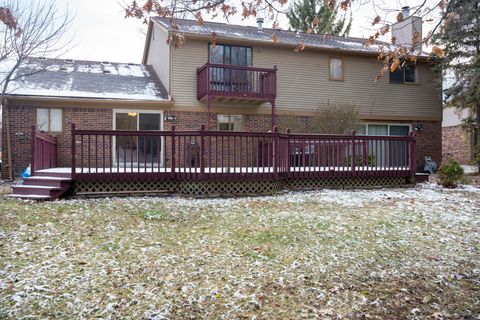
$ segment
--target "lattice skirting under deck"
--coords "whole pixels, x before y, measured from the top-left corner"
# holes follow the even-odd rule
[[[331,188],[364,188],[381,186],[386,187],[401,186],[410,183],[409,178],[401,177],[331,177],[333,178],[289,179],[269,181],[262,180],[254,181],[184,181],[162,180],[130,181],[78,181],[74,183],[74,194],[77,196],[98,196],[114,194],[144,194],[167,193],[177,193],[185,195],[204,196],[235,196],[258,195],[272,194],[287,189],[293,190]]]
[[[293,190],[309,189],[336,188],[358,188],[381,187],[390,187],[406,185],[410,183],[409,178],[403,177],[328,177],[326,178],[316,178],[294,179],[285,180],[285,188]]]

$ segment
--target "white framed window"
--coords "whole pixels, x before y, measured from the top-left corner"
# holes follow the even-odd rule
[[[411,124],[387,123],[365,123],[367,124],[362,124],[357,127],[356,133],[359,135],[370,135],[391,136],[408,136],[412,129]]]
[[[344,74],[343,67],[344,69],[343,63],[343,59],[339,58],[330,58],[329,66],[330,74],[330,80],[344,81]]]
[[[38,130],[48,132],[63,132],[63,109],[59,108],[36,108],[36,125]]]
[[[242,131],[243,129],[243,116],[241,115],[224,115],[220,114],[218,115],[217,116],[217,129],[221,131]]]
[[[419,83],[418,82],[418,70],[417,66],[413,64],[409,64],[401,68],[399,68],[392,72],[390,72],[390,83],[397,84]]]

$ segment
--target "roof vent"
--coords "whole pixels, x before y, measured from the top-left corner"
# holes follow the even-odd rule
[[[46,58],[44,57],[39,57],[36,59],[41,60],[46,60]]]
[[[263,32],[263,25],[264,19],[260,17],[258,17],[257,20],[257,31],[259,32]]]
[[[108,61],[103,61],[102,64],[107,65],[111,63]]]
[[[103,70],[104,75],[105,74],[107,74],[111,73],[110,70]]]
[[[403,8],[402,6],[402,11],[403,17],[404,19],[409,17],[410,15],[410,7],[408,6],[404,6]]]
[[[300,38],[301,36],[299,31],[296,31],[295,36],[295,37]]]
[[[65,62],[68,62],[73,63],[75,61],[72,59],[65,59]]]
[[[65,71],[69,70],[65,67],[63,66],[58,69],[61,71]]]
[[[134,66],[136,64],[134,63],[128,63],[129,66]]]

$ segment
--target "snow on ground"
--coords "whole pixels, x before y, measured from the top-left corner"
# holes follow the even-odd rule
[[[477,166],[467,165],[462,165],[460,166],[464,169],[464,173],[467,174],[471,174],[478,173],[478,168]]]
[[[63,201],[40,203],[3,199],[0,203],[2,217],[0,224],[0,318],[110,318],[183,319],[188,318],[211,319],[353,319],[474,319],[480,317],[480,188],[469,187],[447,190],[431,184],[424,184],[412,189],[327,190],[288,193],[263,197],[223,199],[198,199],[177,197],[121,198]]]

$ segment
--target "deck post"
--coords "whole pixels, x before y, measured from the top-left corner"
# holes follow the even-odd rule
[[[200,176],[200,180],[202,180],[204,179],[205,169],[204,158],[205,160],[205,126],[206,125],[202,124],[200,130]]]
[[[76,164],[75,157],[76,149],[75,151],[76,137],[76,127],[74,123],[72,123],[71,126],[71,169],[72,178],[74,178],[76,171]]]
[[[33,177],[35,170],[35,165],[36,139],[36,127],[34,124],[31,128],[31,164],[30,173]]]
[[[276,123],[276,114],[275,116],[276,111],[275,100],[272,100],[270,101],[272,109],[271,114],[272,112],[271,119],[271,123],[272,131],[274,130]]]
[[[410,142],[410,166],[411,178],[413,182],[415,177],[416,171],[416,141],[415,132],[411,131],[409,134],[410,139],[409,144]]]
[[[273,172],[274,179],[277,180],[278,178],[278,170],[279,148],[278,141],[279,143],[278,127],[274,126],[276,127],[273,127],[272,156]]]
[[[352,148],[351,161],[352,175],[355,176],[356,174],[356,152],[355,139],[356,131],[354,130],[351,131],[352,139]]]
[[[174,125],[172,125],[171,130],[171,173],[174,179],[176,179],[176,170],[175,166],[176,166],[175,141],[176,143],[175,134],[176,126]]]
[[[286,173],[288,178],[292,177],[291,176],[291,163],[290,165],[291,157],[291,150],[290,146],[291,130],[292,129],[288,128],[286,130],[287,137],[286,142],[286,151],[285,149],[286,155]]]

